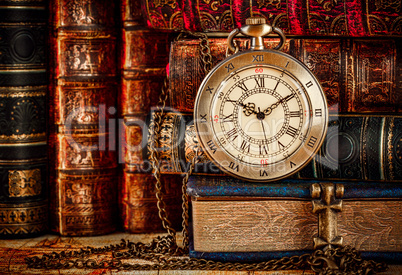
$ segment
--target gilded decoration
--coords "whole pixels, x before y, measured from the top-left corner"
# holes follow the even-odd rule
[[[80,89],[66,89],[65,94],[65,108],[64,106],[65,113],[62,117],[66,124],[71,123],[87,124],[90,123],[99,123],[99,111],[97,106],[99,106],[103,100],[100,95],[103,91],[86,89],[85,92],[80,92],[83,90],[81,86]]]
[[[125,125],[126,136],[126,140],[125,147],[126,145],[126,150],[124,153],[125,163],[135,165],[140,165],[143,163],[142,154],[142,137],[143,135],[141,126],[131,121],[127,121]]]
[[[356,43],[355,50],[358,57],[356,61],[359,69],[356,74],[357,78],[357,84],[356,99],[366,106],[369,106],[375,104],[389,104],[392,102],[393,84],[394,73],[392,68],[395,66],[393,58],[395,49],[395,45],[392,43],[382,45],[377,43],[372,42],[365,45]],[[378,52],[374,49],[378,49]]]
[[[270,6],[272,6],[276,8],[276,9],[280,9],[281,8],[281,4],[282,0],[257,0],[258,8],[266,8]]]
[[[67,147],[66,151],[67,159],[70,163],[74,165],[85,166],[95,166],[94,160],[93,157],[92,152],[96,145],[95,145],[90,142],[82,142],[79,144],[75,142],[72,142],[71,146]]]
[[[220,17],[220,29],[224,31],[228,31],[232,30],[234,25],[232,13],[230,10],[227,10],[222,13]]]
[[[202,28],[204,30],[219,30],[219,28],[218,24],[213,16],[209,13],[204,12],[200,12]]]
[[[5,234],[1,231],[7,228],[5,225],[9,224],[10,226],[18,224],[22,225],[37,224],[46,223],[47,219],[47,211],[48,207],[46,202],[42,205],[38,205],[34,203],[31,204],[27,203],[28,204],[18,205],[18,207],[0,207],[0,230],[0,234]],[[28,233],[27,231],[23,233]]]
[[[402,1],[398,0],[375,0],[375,6],[377,11],[379,10],[392,9],[396,12],[399,12],[401,9]]]
[[[95,206],[99,207],[104,204],[109,205],[113,203],[114,193],[113,188],[115,187],[110,183],[111,179],[100,175],[94,177],[87,177],[83,176],[83,179],[75,178],[65,181],[65,192],[66,196],[65,201],[66,206],[78,206],[75,204],[88,204],[90,205],[83,207],[88,210],[80,212],[91,212],[91,208],[95,207]]]
[[[188,125],[190,126],[186,126],[185,137],[185,153],[186,161],[190,163],[192,163],[191,162],[197,152],[198,157],[197,162],[203,163],[208,162],[208,159],[202,149],[197,138],[195,131],[195,126],[193,125]]]
[[[67,6],[67,11],[75,23],[80,24],[90,24],[95,22],[95,19],[92,14],[93,12],[93,0],[81,1],[74,0],[74,1],[69,2]]]
[[[173,114],[168,114],[163,117],[163,122],[160,129],[159,140],[160,155],[159,155],[161,162],[161,169],[168,171],[174,171],[176,170],[173,165],[174,159],[172,155],[172,152],[174,148],[174,142],[173,131],[177,116]]]
[[[114,37],[106,34],[102,37],[99,34],[93,33],[95,37],[94,39],[85,40],[81,39],[69,40],[61,40],[62,45],[61,46],[62,55],[60,65],[61,67],[60,76],[90,75],[92,76],[101,74],[106,75],[114,75],[116,71],[115,61],[113,57],[115,52]],[[89,38],[87,34],[85,39]]]
[[[208,5],[210,5],[210,6],[213,11],[217,11],[218,10],[218,6],[221,5],[223,0],[201,0]]]
[[[91,203],[94,198],[94,194],[92,194],[92,188],[88,185],[81,183],[72,183],[66,191],[66,197],[70,199],[72,203]]]
[[[373,15],[368,15],[368,19],[370,32],[373,36],[373,34],[386,33],[388,30],[387,25],[380,17]]]
[[[338,0],[329,0],[331,1],[325,0],[317,0],[318,3],[323,7],[325,11],[331,11],[338,2]]]
[[[325,18],[318,14],[312,14],[314,13],[310,14],[309,27],[309,28],[312,33],[325,35],[329,33],[326,22],[325,23]]]
[[[303,42],[303,49],[304,51],[303,56],[304,62],[307,66],[316,76],[319,80],[325,92],[327,98],[327,102],[330,108],[334,105],[339,103],[339,96],[340,92],[339,81],[341,72],[340,55],[341,48],[339,40],[335,41],[330,41],[326,40],[321,43],[314,43],[306,41]]]
[[[39,195],[42,191],[41,178],[41,174],[40,169],[35,169],[31,170],[9,170],[9,191],[10,197],[23,197]]]
[[[173,9],[175,9],[177,5],[177,4],[176,0],[153,0],[153,4],[155,5],[155,8],[159,7],[168,6],[172,8]]]
[[[43,140],[45,137],[46,126],[45,115],[45,92],[42,85],[38,87],[29,87],[25,89],[20,89],[18,88],[0,89],[0,140],[7,142],[14,142],[32,140]]]
[[[392,162],[393,156],[392,151],[393,149],[392,142],[394,135],[393,131],[394,127],[394,118],[391,117],[389,123],[388,133],[387,144],[386,148],[388,148],[386,156],[387,156],[388,160],[388,167],[389,177],[392,181],[393,180],[395,175],[394,173],[394,169],[393,160]]]

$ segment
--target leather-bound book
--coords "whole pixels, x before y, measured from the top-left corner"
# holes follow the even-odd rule
[[[47,44],[47,1],[11,1],[1,0],[0,5],[0,238],[19,238],[36,236],[45,233],[48,228],[48,192],[47,169],[46,114],[48,82],[47,75],[47,56],[46,52]]]
[[[190,257],[224,261],[259,261],[311,253],[314,249],[329,246],[336,247],[341,245],[354,247],[362,253],[362,257],[399,263],[402,256],[402,247],[399,241],[401,233],[401,183],[356,182],[300,181],[285,180],[271,183],[251,183],[228,177],[192,176],[189,181],[187,191],[191,199],[191,219]]]
[[[169,59],[170,33],[147,30],[143,21],[140,9],[140,1],[134,0],[126,0],[121,2],[120,8],[122,21],[120,58],[121,81],[121,88],[118,99],[119,111],[119,162],[121,167],[119,193],[119,207],[122,225],[124,230],[131,233],[138,233],[164,231],[161,220],[158,215],[157,201],[155,191],[155,181],[150,162],[142,160],[142,140],[146,116],[158,103],[167,73],[166,69]],[[181,178],[176,175],[164,178],[163,192],[169,218],[175,228],[179,228],[181,223]]]
[[[295,57],[304,63],[316,76],[320,82],[326,95],[330,112],[363,113],[361,112],[397,113],[402,111],[402,50],[402,44],[399,39],[359,39],[333,38],[309,39],[289,38],[286,42],[283,51]],[[200,49],[200,43],[198,39],[176,40],[172,45],[170,55],[170,83],[171,107],[181,112],[192,112],[198,88],[206,74],[203,68],[202,55]],[[224,59],[227,49],[226,38],[209,38],[213,65]],[[265,40],[266,48],[273,48],[280,40],[272,38]],[[247,48],[247,40],[237,39],[241,50]]]
[[[50,57],[50,95],[49,99],[50,111],[49,129],[50,185],[50,200],[51,230],[65,236],[77,236],[106,234],[115,230],[117,223],[117,187],[118,181],[116,144],[117,80],[117,7],[113,1],[77,1],[57,0],[50,3],[51,46]]]
[[[187,0],[165,1],[142,0],[142,10],[149,28],[169,30],[182,30],[212,32],[227,32],[244,25],[246,19],[251,16],[264,17],[271,24],[284,30],[286,35],[321,36],[348,36],[352,37],[375,36],[401,36],[401,0],[389,1],[353,0],[337,1],[324,0],[316,1],[293,0],[283,1],[278,0],[240,1],[231,0],[215,1],[203,1]]]
[[[402,117],[397,115],[392,116],[340,114],[329,116],[328,130],[322,146],[315,157],[292,178],[297,179],[332,180],[342,180],[388,182],[401,182],[402,178],[402,131]],[[225,176],[209,159],[203,152],[196,135],[192,116],[175,112],[171,112],[164,115],[161,125],[161,131],[158,137],[158,151],[163,173],[181,173],[188,171],[190,163],[198,150],[198,161],[193,172],[203,174],[212,174]],[[148,152],[144,149],[143,158],[147,158]],[[153,116],[149,115],[151,120]]]

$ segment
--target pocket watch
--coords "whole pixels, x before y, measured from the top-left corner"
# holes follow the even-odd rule
[[[198,139],[203,150],[210,159],[225,173],[249,181],[264,182],[278,180],[289,176],[297,172],[311,160],[319,149],[326,135],[328,119],[328,111],[325,94],[319,82],[310,70],[299,60],[281,51],[286,39],[282,31],[267,24],[264,18],[247,18],[246,25],[231,32],[228,37],[228,48],[235,52],[220,63],[209,72],[199,87],[194,108],[194,123]],[[240,33],[251,38],[250,49],[239,52],[233,38]],[[264,49],[263,37],[273,32],[280,36],[280,42],[275,49]]]

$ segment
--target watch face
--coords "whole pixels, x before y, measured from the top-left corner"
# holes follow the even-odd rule
[[[237,54],[225,60],[212,70],[204,80],[200,87],[196,101],[194,113],[197,135],[204,150],[211,160],[225,172],[244,179],[254,181],[267,181],[280,179],[295,173],[310,161],[321,145],[326,132],[328,115],[325,96],[319,83],[310,71],[301,63],[293,57],[277,51],[263,50],[265,51],[250,51]]]

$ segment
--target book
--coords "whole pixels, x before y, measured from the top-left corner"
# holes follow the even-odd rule
[[[117,8],[113,1],[74,1],[59,0],[50,2],[50,80],[49,113],[50,205],[50,227],[52,231],[65,236],[80,236],[105,234],[114,231],[117,225],[117,184],[118,180],[116,142],[117,75],[117,28],[116,23]]]
[[[162,226],[162,222],[158,215],[157,200],[155,193],[155,179],[150,170],[143,171],[144,166],[152,169],[149,162],[144,163],[139,148],[142,144],[143,126],[146,116],[158,102],[167,73],[166,68],[169,61],[169,48],[171,37],[170,33],[149,30],[145,27],[139,7],[140,1],[128,0],[120,3],[121,22],[120,65],[121,77],[121,87],[118,98],[119,134],[119,150],[120,176],[118,192],[119,209],[123,230],[132,233],[157,232],[165,231]],[[162,178],[163,185],[164,200],[167,207],[167,212],[174,228],[181,228],[181,180],[179,175]]]
[[[317,245],[350,245],[360,251],[363,257],[400,263],[402,246],[398,240],[401,233],[401,184],[370,182],[321,182],[294,180],[284,180],[271,183],[251,183],[228,177],[200,176],[191,176],[188,183],[187,192],[191,199],[191,212],[190,216],[192,227],[190,239],[190,257],[224,261],[261,261],[312,252]],[[332,215],[336,222],[335,228],[330,226],[320,227],[320,220],[326,215]],[[331,196],[329,204],[316,195]],[[327,241],[324,230],[332,230],[332,235]],[[321,212],[320,205],[327,209]],[[318,185],[320,193],[315,193]],[[326,189],[326,184],[332,187]]]
[[[380,116],[376,115],[341,114],[337,115],[330,115],[327,134],[322,146],[313,160],[292,177],[299,179],[332,180],[369,181],[382,182],[392,182],[399,183],[402,179],[402,152],[401,148],[402,136],[402,117],[386,115]],[[166,173],[181,173],[188,171],[190,163],[198,151],[198,161],[193,172],[201,174],[212,174],[226,176],[209,159],[202,151],[198,142],[192,116],[176,112],[167,112],[162,119],[161,130],[157,141],[159,145],[157,149],[161,163],[161,172]],[[147,159],[149,152],[145,149],[143,153],[143,160]],[[144,143],[148,140],[146,131],[144,131]],[[147,124],[151,123],[154,115],[150,115]],[[146,148],[146,144],[141,147]]]
[[[304,1],[300,0],[280,1],[235,1],[231,0],[219,1],[196,1],[190,0],[160,1],[142,0],[142,11],[147,21],[148,27],[160,30],[183,30],[209,32],[228,32],[245,24],[245,20],[251,16],[265,17],[271,25],[281,28],[288,35],[315,36],[345,36],[356,37],[379,36],[396,36],[401,35],[401,1],[380,1],[358,0],[332,1]]]
[[[155,180],[153,175],[149,173],[141,173],[125,170],[123,174],[121,185],[119,189],[119,201],[122,220],[122,226],[125,231],[129,233],[164,232],[158,210],[157,203],[155,185]],[[182,213],[181,202],[182,191],[180,178],[176,175],[165,175],[162,177],[163,191],[163,201],[165,202],[169,220],[174,228],[179,229],[182,222]]]
[[[303,62],[316,76],[320,82],[326,95],[330,112],[357,113],[361,112],[397,113],[402,111],[402,97],[400,96],[402,89],[401,65],[402,45],[399,39],[373,39],[329,38],[312,39],[288,38],[282,51],[289,54]],[[198,39],[173,41],[170,54],[170,106],[181,112],[192,112],[198,88],[206,74],[203,68],[202,57],[200,50],[200,43]],[[213,66],[224,59],[227,49],[227,43],[225,38],[215,38],[209,37]],[[265,38],[266,48],[274,48],[280,40],[273,38]],[[247,40],[239,37],[238,44],[241,51],[248,48]]]
[[[47,115],[47,91],[48,87],[46,50],[47,46],[47,21],[46,1],[11,1],[1,0],[0,5],[0,186],[0,238],[24,238],[36,236],[45,233],[48,228],[48,200],[46,123]]]

